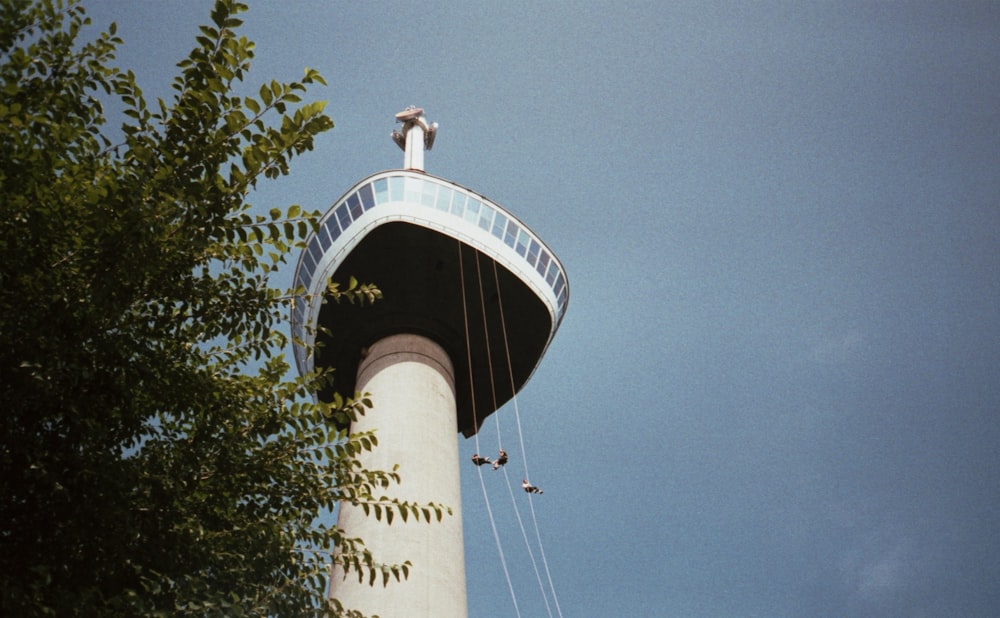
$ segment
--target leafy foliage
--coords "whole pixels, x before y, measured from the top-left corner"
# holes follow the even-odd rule
[[[361,504],[378,518],[440,519],[447,507],[381,498],[379,491],[400,480],[397,471],[365,470],[355,456],[377,445],[375,434],[338,431],[335,419],[355,418],[372,405],[367,396],[316,404],[312,395],[332,377],[323,371],[292,379],[282,352],[289,344],[280,327],[300,291],[274,287],[270,278],[316,226],[317,214],[294,206],[255,216],[247,200],[259,181],[287,174],[292,159],[312,149],[315,136],[333,127],[320,102],[302,102],[308,86],[324,81],[311,69],[299,81],[264,83],[256,97],[235,95],[254,54],[254,44],[236,33],[244,6],[230,0],[218,0],[173,83],[173,100],[147,103],[133,73],[113,67],[117,38],[114,25],[89,43],[78,40],[89,19],[74,0],[0,0],[0,510],[0,615],[312,615],[342,611],[338,603],[323,600],[328,568],[334,559],[372,582],[405,579],[410,565],[381,565],[359,540],[316,518],[341,499]],[[362,303],[376,301],[378,288],[352,280],[344,289],[332,284],[327,296]],[[106,131],[101,97],[120,100],[127,120],[117,132]]]

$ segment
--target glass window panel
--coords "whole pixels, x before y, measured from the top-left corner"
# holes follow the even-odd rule
[[[396,176],[388,178],[389,184],[389,190],[390,200],[395,201],[403,201],[404,195],[404,182],[405,178]]]
[[[465,220],[475,223],[478,217],[481,204],[478,200],[470,198],[466,205]]]
[[[436,202],[436,208],[441,211],[446,212],[449,210],[451,200],[453,192],[450,188],[444,186],[440,186]]]
[[[350,210],[353,219],[357,220],[363,213],[363,211],[358,195],[355,193],[348,197],[347,204]]]
[[[297,280],[297,286],[302,286],[304,290],[308,290],[311,282],[312,276],[312,272],[307,269],[304,266],[299,270]]]
[[[530,239],[526,232],[522,229],[518,229],[517,240],[517,244],[516,249],[517,253],[523,257],[526,255],[528,246]]]
[[[421,204],[428,207],[433,207],[435,203],[435,200],[438,189],[438,184],[426,181],[423,184],[423,190],[421,198]]]
[[[499,239],[503,240],[505,227],[507,222],[507,217],[498,211],[495,216],[492,228],[492,235]]]
[[[374,207],[375,205],[371,184],[366,184],[359,189],[358,194],[361,200],[363,209],[366,211]]]
[[[319,242],[314,237],[308,246],[308,252],[313,259],[314,264],[318,264],[320,261],[323,254],[322,248]]]
[[[532,239],[529,247],[528,254],[526,257],[529,263],[533,265],[538,257],[540,250],[540,245],[536,240]]]
[[[467,198],[465,194],[459,192],[455,192],[452,202],[451,206],[451,210],[452,214],[456,215],[461,217],[464,211],[465,202]]]
[[[484,203],[481,208],[480,212],[479,225],[485,231],[489,232],[495,210],[488,205]]]
[[[411,204],[420,204],[423,181],[420,178],[405,177],[405,200]]]
[[[316,262],[314,257],[311,251],[307,250],[303,255],[302,262],[302,268],[306,270],[307,272],[312,273],[315,268]]]
[[[556,262],[552,260],[549,264],[546,275],[545,275],[547,283],[551,286],[553,286],[557,275],[558,275],[558,269],[556,266]]]
[[[336,217],[328,217],[324,223],[323,228],[329,237],[331,242],[336,241],[340,234],[340,229],[338,225]]]
[[[565,278],[561,272],[557,277],[554,289],[557,295],[561,295],[565,286]]]
[[[338,220],[341,230],[346,230],[350,226],[351,222],[351,218],[346,204],[341,204],[336,210],[336,216]]]
[[[318,239],[322,249],[324,253],[330,248],[331,244],[331,240],[325,230],[326,229],[321,228],[316,234],[316,238]]]
[[[537,272],[544,277],[548,266],[550,262],[550,257],[547,251],[542,251],[539,256],[538,262],[536,266]]]
[[[375,195],[376,202],[380,204],[385,203],[389,200],[389,195],[388,182],[386,178],[382,178],[374,181]]]
[[[520,231],[520,229],[516,223],[511,219],[508,223],[504,238],[504,242],[508,247],[514,248],[516,243],[516,239]]]

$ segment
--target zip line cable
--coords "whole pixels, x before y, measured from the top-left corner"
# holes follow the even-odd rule
[[[558,602],[554,587],[542,544],[540,533],[531,496],[529,495],[528,502],[539,550],[550,588],[558,616],[562,618],[561,609]]]
[[[463,316],[467,354],[467,364],[469,373],[470,395],[471,407],[473,418],[475,446],[478,455],[479,449],[479,425],[476,413],[476,405],[471,352],[471,345],[469,333],[469,325],[462,253],[462,247],[460,242],[456,242],[458,248],[460,277],[463,307]],[[485,504],[502,567],[517,617],[520,618],[520,613],[516,597],[502,548],[500,539],[490,504],[488,495],[480,466],[476,465]],[[478,252],[477,254],[477,271],[478,269]]]
[[[526,479],[530,479],[528,472],[526,456],[520,419],[519,408],[516,395],[505,318],[499,284],[496,262],[493,262],[494,279],[497,293],[497,299],[507,365],[514,407],[514,413],[521,450],[522,461]],[[561,610],[545,555],[531,495],[528,501],[540,554],[552,596],[558,616],[562,618]],[[508,477],[507,481],[509,490],[513,496]],[[518,520],[520,524],[520,516],[518,512]],[[532,554],[532,562],[534,566],[534,558]],[[543,598],[546,596],[543,589]],[[548,603],[546,599],[546,606],[548,609]],[[524,529],[522,525],[522,534]]]
[[[514,511],[526,548],[528,552],[536,578],[549,618],[552,618],[552,612],[536,561],[523,522],[516,500],[506,467],[503,471],[505,477],[507,488],[510,496]],[[531,499],[529,495],[529,503]]]
[[[506,466],[503,466],[503,473],[514,511],[536,578],[549,618],[553,618],[547,595],[522,519],[510,481]],[[502,304],[500,297],[498,274],[495,262],[493,262],[493,273],[501,319],[502,334],[512,395],[516,406],[516,396],[510,360],[509,343],[506,330],[503,323]],[[476,256],[476,270],[479,292],[484,334],[488,332],[488,323],[479,255],[477,251]],[[492,360],[492,353],[488,335],[485,337],[486,353],[491,387],[493,408],[497,410],[496,389],[493,377],[494,371]],[[497,431],[497,437],[499,448],[503,448],[498,411],[494,415]],[[522,461],[525,461],[523,438],[520,442]]]
[[[526,458],[526,453],[513,373],[512,364],[497,267],[493,261],[493,272],[508,375],[525,478],[530,478]],[[463,315],[472,412],[475,431],[474,436],[477,455],[480,448],[478,415],[477,416],[468,309],[468,303],[462,249],[459,241],[459,269],[463,307]],[[476,263],[476,278],[482,317],[484,342],[493,408],[497,409],[497,398],[491,347],[489,337],[489,322],[487,317],[482,274],[478,251],[474,252]],[[503,474],[514,511],[545,605],[548,616],[552,618],[552,609],[517,503],[507,470],[504,465]],[[499,534],[480,466],[476,466],[487,512],[502,567],[516,614],[520,618],[520,612]],[[546,558],[532,500],[530,494],[528,499],[535,536],[553,602],[558,616],[562,615]],[[495,418],[499,450],[504,451],[498,412]]]

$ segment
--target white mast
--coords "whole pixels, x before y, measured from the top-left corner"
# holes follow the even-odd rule
[[[397,121],[403,123],[402,131],[397,130],[392,132],[392,137],[395,142],[404,152],[404,169],[424,171],[424,151],[432,148],[439,123],[428,124],[425,118],[423,109],[411,106],[395,115]]]

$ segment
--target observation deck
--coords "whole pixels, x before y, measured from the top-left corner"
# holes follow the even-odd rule
[[[416,170],[392,170],[374,174],[356,184],[331,207],[307,242],[296,267],[294,283],[306,291],[292,313],[293,336],[307,345],[296,344],[294,354],[300,372],[310,372],[316,365],[336,367],[334,391],[353,396],[358,363],[366,347],[392,334],[415,333],[434,339],[447,351],[455,367],[458,428],[467,438],[477,432],[484,419],[512,397],[530,378],[558,328],[566,309],[569,293],[567,277],[555,254],[522,222],[493,201],[457,184]],[[329,280],[344,283],[352,276],[364,283],[374,283],[382,290],[384,298],[364,308],[347,302],[322,302]],[[331,335],[318,335],[320,345],[312,356],[308,351],[317,341],[317,325],[326,328]],[[504,333],[511,353],[508,371]],[[319,395],[327,400],[331,391]]]

